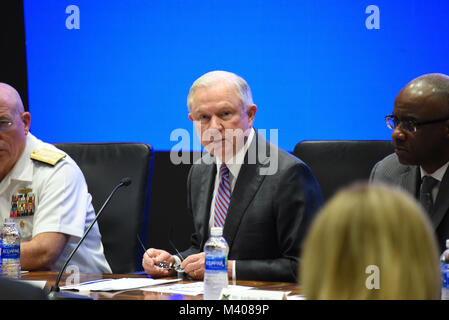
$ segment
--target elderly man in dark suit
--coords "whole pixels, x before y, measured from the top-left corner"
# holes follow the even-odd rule
[[[251,127],[258,107],[253,103],[250,89],[245,80],[232,73],[221,71],[214,71],[204,75],[194,82],[188,95],[189,119],[194,122],[202,144],[208,152],[192,166],[188,178],[188,211],[193,215],[194,231],[190,248],[180,254],[186,259],[180,265],[193,279],[203,279],[205,256],[203,250],[212,226],[223,226],[223,235],[229,244],[228,267],[228,275],[230,279],[277,281],[296,282],[301,243],[314,214],[322,203],[321,191],[310,169],[300,160],[270,143]],[[174,272],[158,267],[157,263],[164,261],[181,263],[178,256],[173,256],[163,250],[149,249],[143,256],[143,266],[146,272],[153,276],[167,276]]]
[[[401,186],[417,198],[426,210],[433,225],[441,250],[445,249],[445,242],[449,237],[449,172],[447,168],[449,164],[449,76],[441,74],[427,74],[414,79],[402,89],[396,98],[392,115],[386,117],[387,126],[393,129],[392,137],[395,147],[395,152],[376,164],[371,173],[371,182],[379,181]]]

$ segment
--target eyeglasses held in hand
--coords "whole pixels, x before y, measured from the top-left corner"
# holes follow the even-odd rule
[[[162,269],[172,270],[173,268],[173,264],[165,261],[162,261],[158,263],[157,262],[156,266]],[[147,254],[149,258],[151,258],[147,252],[147,250],[144,245],[138,234],[137,233],[137,238],[141,246],[144,251],[144,255],[145,253]]]
[[[179,266],[174,266],[173,262],[162,261],[158,263],[157,262],[156,266],[162,269],[170,270],[174,270],[178,272],[183,272],[184,270]],[[185,259],[174,245],[171,239],[172,232],[172,228],[171,227],[169,234],[169,242],[170,244],[174,249],[180,257],[182,262]],[[137,233],[137,238],[142,248],[147,255],[151,258],[147,252],[147,250],[144,245],[139,235]]]

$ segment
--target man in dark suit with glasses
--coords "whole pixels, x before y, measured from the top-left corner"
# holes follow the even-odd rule
[[[402,89],[396,98],[392,115],[386,116],[386,125],[393,130],[392,137],[395,148],[395,153],[388,156],[375,165],[371,173],[371,182],[384,182],[401,186],[417,198],[427,212],[435,230],[441,250],[445,247],[445,242],[449,237],[449,172],[447,168],[449,164],[449,76],[442,74],[426,74],[413,80]]]

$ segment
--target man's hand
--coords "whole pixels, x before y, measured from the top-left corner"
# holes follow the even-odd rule
[[[203,251],[202,253],[194,254],[189,256],[182,262],[181,267],[182,268],[183,268],[185,273],[189,275],[192,279],[197,280],[203,280],[204,278],[205,264],[205,254]]]
[[[203,280],[205,272],[205,252],[200,253],[189,256],[182,262],[181,266],[184,270],[184,272],[194,279],[197,280]],[[228,279],[232,279],[233,260],[228,260]]]
[[[158,264],[162,262],[168,264],[172,265],[175,261],[171,254],[163,250],[155,249],[150,247],[144,254],[142,262],[142,265],[146,273],[153,277],[164,277],[174,275],[174,269],[165,269],[158,266]]]

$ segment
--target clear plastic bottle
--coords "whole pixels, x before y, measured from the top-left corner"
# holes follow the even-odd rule
[[[2,246],[1,257],[2,263],[1,267],[2,271],[2,277],[6,277],[14,279],[21,279],[20,249],[20,245],[21,237],[20,232],[16,226],[13,218],[6,218],[3,226],[2,233]]]
[[[3,236],[2,238],[1,230],[0,233],[0,278],[2,275],[2,246],[3,248],[2,240]]]
[[[449,239],[447,239],[446,242],[446,248],[447,248],[442,254],[440,258],[441,265],[442,285],[441,299],[444,300],[449,300]]]
[[[211,236],[206,243],[204,248],[205,254],[205,264],[204,287],[204,300],[218,300],[222,289],[228,287],[228,277],[227,270],[228,260],[227,260],[229,249],[228,245],[222,234],[222,228],[216,227],[211,228]]]

